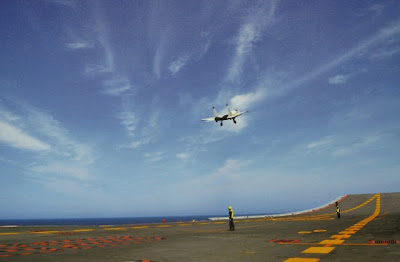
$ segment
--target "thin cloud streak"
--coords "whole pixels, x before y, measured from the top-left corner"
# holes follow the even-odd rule
[[[0,122],[0,141],[10,146],[18,149],[22,149],[32,151],[46,151],[51,149],[51,146],[43,142],[27,133],[19,128],[4,122]]]

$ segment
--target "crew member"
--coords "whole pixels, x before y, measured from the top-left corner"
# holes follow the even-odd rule
[[[230,231],[234,231],[235,230],[234,227],[234,212],[231,206],[228,207],[229,213],[229,223]]]
[[[340,219],[340,209],[338,205],[336,207],[336,211],[338,219]]]

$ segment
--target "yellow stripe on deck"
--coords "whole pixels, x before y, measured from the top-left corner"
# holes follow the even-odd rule
[[[36,234],[47,234],[58,233],[61,231],[38,231],[36,232],[31,232],[29,233]]]
[[[7,233],[0,233],[0,235],[17,235],[22,233],[13,232],[9,232]]]
[[[104,230],[112,231],[113,230],[117,231],[120,230],[126,230],[126,228],[115,228],[109,227],[111,228],[104,228]]]
[[[78,229],[74,230],[71,231],[75,232],[87,232],[94,231],[94,229]]]
[[[302,253],[306,253],[319,254],[327,254],[331,252],[331,251],[335,249],[335,247],[311,247],[303,251],[302,252]]]
[[[317,262],[321,260],[318,258],[290,258],[288,259],[287,259],[283,262]]]

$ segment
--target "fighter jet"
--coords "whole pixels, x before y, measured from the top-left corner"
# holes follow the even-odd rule
[[[231,112],[227,103],[226,106],[228,114],[226,115],[218,115],[217,111],[216,111],[215,107],[212,107],[214,115],[214,117],[206,118],[200,120],[208,122],[214,121],[216,122],[220,121],[221,122],[220,125],[223,126],[223,121],[226,120],[232,120],[236,125],[236,121],[235,118],[249,111],[245,111],[241,112],[236,109],[232,111]]]

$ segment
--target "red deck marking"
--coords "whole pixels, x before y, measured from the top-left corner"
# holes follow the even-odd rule
[[[18,255],[26,256],[27,255],[31,255],[35,253],[29,252],[26,253],[21,253]]]
[[[11,257],[14,255],[10,254],[3,254],[5,255],[0,255],[0,257]]]
[[[12,249],[7,249],[9,250],[5,250],[5,252],[18,252],[18,250]]]
[[[36,250],[34,249],[29,247],[22,250],[31,251]]]
[[[0,245],[0,247],[6,247],[8,245]]]

